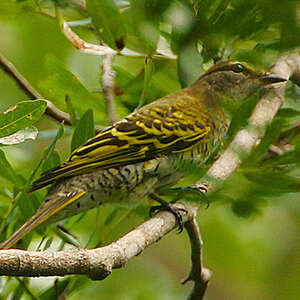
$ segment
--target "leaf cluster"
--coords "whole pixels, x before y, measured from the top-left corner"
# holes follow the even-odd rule
[[[283,51],[294,49],[300,45],[300,34],[297,19],[297,1],[261,0],[137,0],[124,1],[100,0],[86,0],[86,9],[81,5],[81,1],[49,0],[19,0],[0,5],[8,15],[17,13],[45,23],[51,40],[44,51],[42,43],[35,48],[36,55],[41,54],[38,66],[43,72],[42,76],[30,78],[33,85],[45,99],[49,99],[60,109],[69,113],[72,126],[68,128],[62,124],[53,128],[49,120],[42,117],[48,104],[42,99],[19,101],[6,101],[7,106],[0,115],[0,240],[4,240],[10,233],[34,212],[40,204],[44,195],[43,191],[30,194],[25,193],[39,173],[61,164],[62,159],[95,134],[95,126],[105,126],[109,123],[106,105],[100,84],[102,73],[98,57],[89,64],[86,56],[75,56],[79,63],[72,61],[75,50],[68,44],[59,29],[57,20],[49,17],[55,15],[55,8],[59,9],[68,21],[87,20],[87,25],[73,28],[81,37],[96,42],[100,41],[118,52],[127,49],[136,53],[136,58],[117,54],[112,65],[116,75],[114,89],[117,114],[121,118],[140,106],[190,84],[200,76],[207,68],[217,61],[231,59],[241,60],[257,68],[266,68]],[[263,208],[268,202],[283,201],[299,191],[299,165],[300,149],[299,126],[299,89],[291,85],[287,91],[285,105],[268,129],[264,138],[234,176],[226,182],[223,190],[209,197],[208,202],[217,201],[228,203],[236,215],[246,217],[261,213]],[[101,234],[95,234],[86,242],[90,245],[100,245],[113,238],[117,230],[126,229],[128,208],[103,208],[96,220],[104,229]],[[56,297],[67,294],[70,289],[75,289],[86,283],[84,279],[67,278],[56,283],[55,287],[41,293],[41,299],[52,299],[55,290]],[[236,115],[224,144],[228,144],[238,129],[247,125],[247,119],[255,103],[255,99],[245,104]],[[38,149],[27,155],[28,164],[14,163],[14,149],[24,149],[23,156],[29,144],[36,144]],[[205,169],[199,170],[187,165],[184,172],[190,176],[181,184],[188,184],[204,173]],[[59,236],[64,240],[58,247],[63,247],[64,243],[79,243],[67,233]],[[135,216],[148,218],[147,209],[139,207],[133,209]],[[20,283],[13,299],[20,299],[25,290]],[[43,248],[47,248],[52,244],[54,233],[45,240]],[[218,156],[222,149],[218,149],[208,162],[206,168]],[[25,247],[30,243],[32,237],[26,237],[20,246]],[[163,55],[163,51],[176,54],[177,60]],[[279,154],[271,150],[274,146],[284,150]],[[65,223],[76,224],[78,217]],[[79,69],[84,70],[82,77],[78,76]],[[45,231],[41,228],[38,233],[45,235]],[[38,137],[34,142],[27,140]],[[87,222],[83,215],[81,222]],[[33,137],[32,132],[40,132]],[[21,142],[15,146],[10,144]],[[87,80],[89,76],[94,80]],[[40,35],[45,35],[45,30]]]

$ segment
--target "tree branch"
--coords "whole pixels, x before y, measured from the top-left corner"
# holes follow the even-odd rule
[[[117,121],[117,119],[114,101],[114,81],[115,73],[113,69],[112,68],[112,64],[114,56],[114,55],[110,54],[106,54],[103,59],[102,64],[103,73],[102,78],[102,83],[104,98],[107,104],[107,106],[108,116],[111,124],[112,124]]]
[[[207,288],[209,282],[211,277],[211,271],[203,267],[202,262],[202,247],[203,243],[199,227],[196,218],[197,209],[194,208],[194,217],[189,221],[185,223],[185,227],[189,236],[191,245],[191,259],[192,265],[190,273],[186,279],[182,281],[182,285],[189,281],[194,281],[194,286],[192,291],[189,297],[189,300],[198,300],[203,298]]]
[[[20,73],[12,63],[1,54],[0,55],[0,65],[3,70],[10,76],[14,79],[21,89],[32,99],[44,99],[47,103],[46,114],[55,120],[59,122],[59,123],[64,122],[65,125],[67,125],[71,126],[69,115],[63,111],[62,111],[55,106],[52,102],[44,98],[39,92],[35,90],[32,86]]]
[[[133,257],[141,253],[147,247],[156,242],[177,226],[173,215],[165,211],[159,213],[154,217],[144,223],[128,233],[117,241],[107,246],[88,250],[80,248],[76,248],[68,250],[55,252],[47,251],[30,251],[10,249],[0,251],[0,276],[4,275],[11,276],[28,276],[32,277],[39,276],[64,276],[70,274],[77,274],[86,275],[95,280],[103,279],[109,275],[113,269],[122,267]],[[185,211],[181,210],[184,222],[190,220],[194,217],[194,213],[190,213],[189,206],[181,204],[176,204],[176,207],[187,210]]]

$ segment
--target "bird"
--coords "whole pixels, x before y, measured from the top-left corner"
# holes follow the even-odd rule
[[[236,61],[226,61],[216,64],[189,86],[152,102],[138,109],[119,121],[103,130],[74,151],[66,162],[57,167],[42,173],[39,179],[33,182],[29,193],[50,185],[47,194],[41,206],[34,215],[12,234],[7,240],[0,244],[0,249],[10,248],[26,234],[43,223],[50,224],[72,216],[105,203],[135,202],[150,198],[157,201],[162,205],[162,209],[170,210],[176,216],[177,222],[181,227],[180,213],[168,202],[164,200],[157,194],[160,187],[176,184],[183,176],[181,166],[186,162],[201,166],[222,142],[230,125],[232,116],[241,104],[252,95],[263,88],[287,80],[279,76],[256,72],[246,65]]]

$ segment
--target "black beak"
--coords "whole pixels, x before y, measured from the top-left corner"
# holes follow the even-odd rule
[[[284,82],[288,80],[284,78],[279,76],[280,75],[270,74],[268,75],[264,75],[259,78],[265,85],[277,83],[282,82]]]

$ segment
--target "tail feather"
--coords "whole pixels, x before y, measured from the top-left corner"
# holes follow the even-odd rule
[[[13,233],[7,240],[0,244],[0,249],[7,249],[14,245],[18,241],[28,233],[47,220],[54,214],[62,209],[66,206],[72,203],[84,195],[87,192],[80,192],[73,194],[68,197],[63,197],[57,198],[45,203],[34,215]]]

